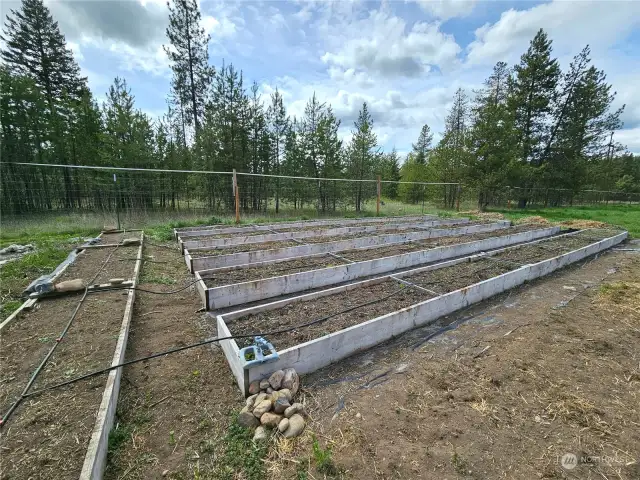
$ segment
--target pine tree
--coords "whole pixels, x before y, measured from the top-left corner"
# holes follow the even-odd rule
[[[412,145],[415,161],[421,164],[426,164],[428,160],[428,155],[431,149],[431,145],[433,140],[433,134],[431,131],[429,126],[426,124],[422,127],[417,143],[413,144]]]
[[[79,68],[66,44],[65,37],[60,31],[49,10],[41,0],[22,0],[21,10],[11,10],[11,14],[7,16],[4,35],[0,36],[6,43],[6,48],[2,50],[2,57],[11,73],[31,78],[45,94],[49,106],[53,111],[56,103],[65,94],[74,99],[80,99],[86,88],[86,78],[81,77]]]
[[[544,146],[549,134],[549,117],[559,78],[560,70],[557,60],[551,58],[552,42],[541,28],[532,41],[526,53],[522,55],[519,65],[514,66],[515,75],[513,87],[512,106],[515,116],[515,125],[519,133],[519,140],[522,160],[538,167],[542,163]]]
[[[470,137],[473,156],[469,181],[478,191],[478,207],[481,211],[493,200],[495,195],[512,180],[517,169],[515,165],[518,153],[517,148],[517,137],[515,133],[513,113],[508,104],[511,79],[510,71],[505,62],[497,62],[491,75],[485,82],[484,89],[477,91],[473,109],[474,122]]]
[[[172,63],[171,67],[174,75],[172,84],[180,99],[185,110],[187,124],[195,127],[196,135],[199,131],[204,113],[206,92],[216,71],[208,64],[208,44],[210,37],[200,25],[201,15],[197,0],[174,0],[173,5],[168,2],[169,12],[169,25],[166,31],[170,46],[164,46],[166,54]]]
[[[391,152],[381,156],[380,162],[377,173],[381,178],[383,180],[395,182],[400,181],[400,158],[394,146]],[[387,198],[394,199],[398,197],[398,183],[383,183],[382,188],[381,195]]]
[[[373,131],[373,121],[368,109],[367,103],[365,101],[354,124],[354,130],[352,130],[352,138],[349,149],[347,173],[349,178],[356,180],[368,179],[372,178],[374,165],[379,154],[376,135]],[[373,194],[373,189],[366,189],[362,182],[357,182],[357,186],[354,189],[355,208],[357,212],[361,211],[364,201]]]
[[[282,96],[276,87],[276,91],[271,96],[271,104],[268,109],[267,114],[269,129],[271,136],[273,173],[280,176],[280,169],[285,151],[285,144],[287,131],[289,127],[289,119],[286,114]],[[279,213],[280,201],[280,179],[276,177],[275,206],[276,213]]]

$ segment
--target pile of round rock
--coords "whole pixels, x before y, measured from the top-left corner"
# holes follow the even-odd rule
[[[246,400],[246,405],[241,411],[238,417],[238,423],[242,426],[248,428],[256,428],[253,440],[258,441],[267,439],[267,428],[276,428],[286,438],[294,438],[301,434],[305,427],[303,404],[292,402],[299,389],[299,377],[294,368],[284,369],[275,372],[267,379],[252,382],[249,387],[249,396]]]

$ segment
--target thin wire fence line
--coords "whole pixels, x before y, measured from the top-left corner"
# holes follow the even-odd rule
[[[39,167],[49,167],[75,169],[106,170],[113,171],[124,171],[154,173],[177,173],[226,175],[233,176],[234,172],[222,171],[192,170],[156,169],[133,168],[127,167],[97,166],[75,165],[53,164],[30,163],[24,162],[0,162],[0,165],[13,165]],[[245,176],[274,178],[321,181],[367,182],[368,183],[377,183],[378,179],[355,179],[343,178],[313,177],[295,176],[240,172],[238,171],[234,173],[238,176]],[[460,185],[456,182],[409,182],[386,180],[381,180],[380,183],[406,184],[421,185]]]

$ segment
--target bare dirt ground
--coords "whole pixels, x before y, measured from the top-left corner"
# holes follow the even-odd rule
[[[584,479],[640,479],[640,255],[636,253],[607,252],[446,318],[304,378],[304,399],[312,421],[303,438],[294,443],[283,439],[273,439],[269,470],[272,478],[294,478],[309,467],[309,478],[322,478],[310,453],[314,434],[322,448],[332,448],[332,462],[327,477],[343,478],[510,479],[555,478]]]
[[[1,478],[77,478],[83,463],[105,384],[106,376],[102,376],[23,400],[2,429]],[[109,365],[112,359],[126,304],[126,293],[115,291],[88,295],[70,327],[32,387],[32,391],[49,386]],[[2,332],[2,361],[0,367],[2,383],[1,406],[3,414],[20,395],[32,374],[60,335],[80,301],[80,294],[39,301],[33,311],[24,313],[5,327]],[[115,277],[131,278],[135,262],[127,259],[136,257],[138,246],[92,249],[84,251],[60,278],[63,279],[81,278],[89,283],[103,266],[94,283],[99,283]],[[105,243],[120,240],[120,235],[105,235]]]
[[[220,444],[230,420],[230,414],[243,400],[221,352],[215,348],[203,346],[176,354],[132,365],[124,369],[115,427],[111,434],[108,463],[105,475],[106,479],[203,478],[218,478]],[[173,295],[155,295],[141,291],[137,294],[126,355],[127,360],[200,341],[213,335],[206,321],[207,314],[200,312],[201,302],[193,287]],[[148,290],[165,291],[177,290],[192,281],[178,250],[145,246],[144,257],[157,263],[143,262],[140,287]],[[170,286],[154,283],[167,278],[175,280]]]

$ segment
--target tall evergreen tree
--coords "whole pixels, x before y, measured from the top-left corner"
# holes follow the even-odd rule
[[[494,67],[492,74],[486,81],[483,89],[477,91],[473,109],[474,124],[471,129],[471,147],[473,154],[471,170],[467,180],[478,190],[478,208],[483,210],[502,187],[508,185],[517,169],[516,164],[518,154],[514,123],[514,115],[508,104],[511,81],[511,74],[505,62],[498,62]]]
[[[6,43],[6,48],[2,50],[2,57],[11,73],[28,77],[45,93],[48,105],[53,111],[57,101],[65,94],[74,99],[80,99],[86,89],[86,78],[81,77],[79,68],[73,57],[71,50],[67,48],[65,38],[42,0],[22,0],[21,10],[12,10],[6,21],[4,35],[0,36]]]
[[[433,134],[431,131],[429,126],[426,123],[421,129],[420,134],[416,143],[412,145],[415,161],[421,164],[426,164],[428,160],[428,155],[431,149],[431,145],[433,140]]]
[[[538,166],[542,163],[544,146],[549,134],[549,116],[552,110],[552,102],[556,93],[560,72],[557,60],[552,58],[552,42],[541,28],[530,43],[528,50],[522,56],[519,64],[514,67],[515,76],[513,85],[512,106],[515,116],[515,125],[519,133],[519,139],[522,160],[534,166]]]
[[[174,75],[172,85],[185,109],[187,124],[195,126],[195,132],[199,132],[204,114],[205,96],[214,75],[215,71],[208,63],[208,44],[210,37],[200,25],[201,15],[197,0],[174,0],[173,4],[168,3],[169,11],[169,25],[166,31],[170,44],[164,47],[166,53],[171,62],[171,67]]]
[[[286,133],[289,128],[289,119],[286,114],[282,96],[277,88],[271,96],[271,104],[268,108],[267,114],[270,134],[271,132],[273,173],[279,175],[282,162],[285,152]],[[275,205],[276,213],[279,213],[280,203],[280,179],[276,178]]]
[[[347,171],[348,177],[355,180],[370,179],[372,176],[374,166],[379,154],[376,134],[373,131],[373,121],[366,102],[364,102],[357,119],[354,124],[354,130],[352,130],[352,139],[349,147]],[[373,194],[373,189],[366,189],[363,182],[357,182],[354,193],[355,208],[357,212],[361,211],[364,201]]]

